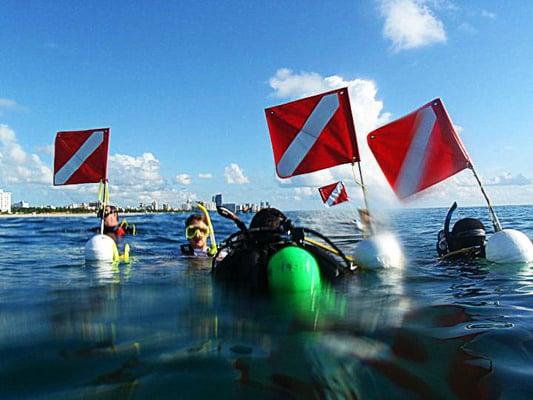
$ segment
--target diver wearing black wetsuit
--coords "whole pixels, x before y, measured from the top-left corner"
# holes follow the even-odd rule
[[[457,203],[455,201],[447,213],[443,230],[439,231],[436,248],[439,256],[443,260],[471,260],[477,258],[485,258],[485,240],[486,234],[484,225],[480,220],[472,218],[464,218],[459,220],[455,223],[451,232],[449,230],[450,221],[453,213],[457,207]]]
[[[285,215],[275,208],[268,208],[260,211],[254,216],[250,224],[250,228],[234,234],[227,238],[219,250],[229,253],[220,261],[217,257],[213,260],[212,271],[215,280],[234,283],[258,291],[268,291],[268,263],[272,255],[284,247],[296,245],[306,250],[313,255],[319,265],[321,277],[329,281],[334,281],[345,273],[353,270],[350,263],[339,249],[328,239],[314,231],[303,228],[294,228]],[[304,240],[304,232],[311,232],[327,242],[342,261],[340,261],[330,253]]]

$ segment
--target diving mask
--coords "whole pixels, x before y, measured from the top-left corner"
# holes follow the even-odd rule
[[[207,237],[209,233],[209,228],[205,226],[191,225],[193,226],[190,226],[186,227],[185,234],[187,240],[189,240],[197,236],[203,237]]]

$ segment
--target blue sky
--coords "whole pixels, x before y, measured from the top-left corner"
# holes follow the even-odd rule
[[[533,13],[533,4],[527,1],[510,3],[492,1],[390,0],[383,1],[197,2],[71,2],[3,1],[0,7],[0,188],[13,192],[14,202],[23,199],[35,204],[89,201],[96,197],[94,185],[57,189],[50,188],[51,146],[56,131],[111,126],[110,175],[112,200],[124,205],[152,199],[179,204],[186,198],[207,199],[215,192],[223,192],[227,201],[269,201],[285,210],[322,207],[315,186],[348,175],[343,168],[285,182],[277,180],[263,108],[343,84],[349,85],[361,147],[365,133],[385,122],[405,114],[436,97],[442,98],[495,204],[530,204],[533,198],[532,169],[533,97],[533,29],[529,18]],[[482,197],[466,171],[410,202],[410,206],[447,205],[456,198],[464,205],[482,204]],[[364,170],[375,204],[396,204],[370,154],[362,149]],[[348,186],[356,205],[361,200],[356,186]]]

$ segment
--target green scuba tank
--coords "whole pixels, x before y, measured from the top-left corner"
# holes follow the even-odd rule
[[[318,263],[313,255],[304,249],[296,246],[287,246],[276,252],[270,259],[268,263],[268,281],[270,290],[274,291],[283,292],[309,291],[320,290],[321,286],[321,282],[320,269]]]

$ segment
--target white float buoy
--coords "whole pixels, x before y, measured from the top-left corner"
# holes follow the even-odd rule
[[[487,260],[497,263],[528,263],[533,262],[533,245],[530,239],[522,232],[512,229],[504,229],[493,234],[487,241],[485,248]]]
[[[85,248],[85,259],[88,261],[101,261],[112,262],[115,260],[115,256],[117,252],[116,244],[112,238],[106,235],[99,234],[94,236],[86,243]]]
[[[394,235],[390,233],[381,233],[361,241],[357,243],[353,253],[353,259],[356,265],[363,269],[375,269],[400,268],[403,266],[404,258],[400,244]]]

